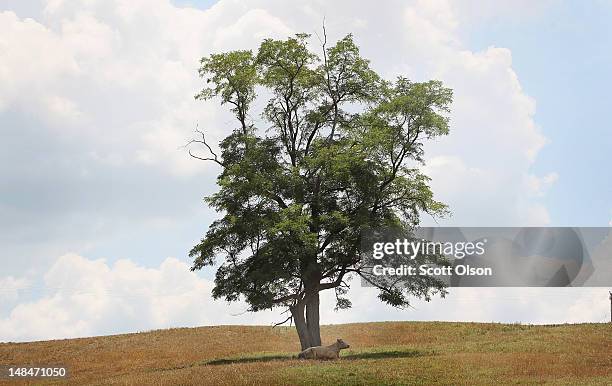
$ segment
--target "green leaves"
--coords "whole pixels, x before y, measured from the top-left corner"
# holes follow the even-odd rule
[[[344,281],[349,271],[361,274],[359,249],[362,229],[389,226],[410,229],[418,224],[421,215],[443,216],[449,213],[445,205],[435,200],[427,177],[416,168],[423,160],[423,142],[448,133],[448,115],[453,92],[438,81],[416,82],[400,77],[394,82],[383,81],[362,55],[350,34],[330,47],[324,45],[321,57],[308,48],[309,35],[299,34],[286,40],[265,39],[255,55],[250,50],[208,55],[201,62],[200,75],[207,83],[196,99],[218,98],[221,104],[230,104],[239,124],[220,144],[223,170],[218,178],[219,191],[206,198],[206,202],[222,214],[222,218],[214,222],[201,242],[192,249],[193,270],[219,262],[213,295],[231,301],[244,297],[253,310],[292,305],[304,299],[307,290],[335,289],[338,308],[348,308],[352,304],[345,296],[347,289]],[[427,298],[440,287],[440,283],[416,277],[402,288],[381,287],[380,299],[396,306],[407,305],[409,295]],[[259,88],[267,90],[268,99],[262,111],[252,112]],[[258,128],[248,119],[260,113],[265,125]]]
[[[217,96],[221,98],[221,104],[229,103],[234,106],[232,109],[245,128],[246,113],[250,107],[250,103],[255,99],[255,87],[258,81],[255,60],[251,51],[234,51],[229,53],[215,54],[202,58],[200,62],[201,66],[199,72],[200,77],[205,79],[207,86],[201,90],[201,92],[195,96],[196,99],[207,100]]]
[[[305,40],[310,36],[305,34],[299,34],[294,38],[290,38],[285,41],[266,39],[260,46],[257,56],[257,61],[259,72],[261,76],[261,84],[284,95],[292,91],[292,87],[300,89],[304,91],[312,87],[316,84],[316,72],[310,67],[318,60],[317,56],[309,51]]]
[[[382,83],[378,74],[369,68],[369,61],[361,57],[358,48],[354,43],[352,35],[349,34],[334,45],[326,50],[326,60],[321,71],[325,74],[325,80],[327,89],[332,98],[349,102],[362,101],[371,101],[376,99],[381,90]]]

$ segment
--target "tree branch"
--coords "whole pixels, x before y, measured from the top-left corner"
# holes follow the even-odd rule
[[[272,328],[274,328],[281,325],[285,324],[287,322],[292,320],[293,319],[293,315],[291,313],[286,319],[281,322],[275,323]]]
[[[202,138],[201,140],[193,139],[186,143],[182,148],[187,148],[190,144],[196,143],[203,144],[208,150],[213,157],[214,158],[203,157],[193,154],[191,149],[188,150],[189,155],[193,158],[205,161],[210,161],[214,162],[223,167],[224,165],[219,159],[218,155],[213,151],[211,147],[206,141],[204,132],[198,129],[197,124],[196,126],[195,132],[200,134]]]
[[[319,289],[320,291],[337,287],[342,284],[343,278],[347,271],[347,266],[343,265],[336,280],[333,281],[328,283],[320,283],[319,285]]]

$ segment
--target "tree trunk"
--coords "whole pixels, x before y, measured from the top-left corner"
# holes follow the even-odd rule
[[[310,338],[310,343],[314,346],[321,346],[320,328],[319,305],[319,292],[315,291],[314,293],[307,297],[306,302],[306,319],[307,327]]]
[[[298,335],[300,340],[301,348],[303,350],[313,346],[311,343],[310,335],[305,318],[304,313],[305,308],[305,304],[299,301],[296,305],[290,308]]]

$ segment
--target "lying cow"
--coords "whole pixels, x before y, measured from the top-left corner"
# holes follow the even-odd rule
[[[318,346],[309,348],[304,350],[298,354],[298,358],[303,359],[338,359],[339,357],[340,349],[345,349],[351,347],[341,339],[337,339],[336,343],[332,344],[328,346]]]

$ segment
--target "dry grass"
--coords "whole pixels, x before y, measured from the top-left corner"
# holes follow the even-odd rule
[[[0,364],[63,364],[69,367],[71,375],[68,384],[161,384],[176,385],[203,384],[224,385],[297,384],[310,385],[333,384],[353,385],[442,384],[579,384],[612,385],[612,324],[592,324],[549,326],[531,326],[498,324],[389,322],[327,326],[322,329],[323,341],[331,342],[340,336],[351,344],[351,350],[345,351],[341,360],[328,362],[301,361],[291,358],[300,348],[293,328],[283,327],[272,329],[268,327],[226,326],[163,330],[134,334],[68,340],[0,345]]]

